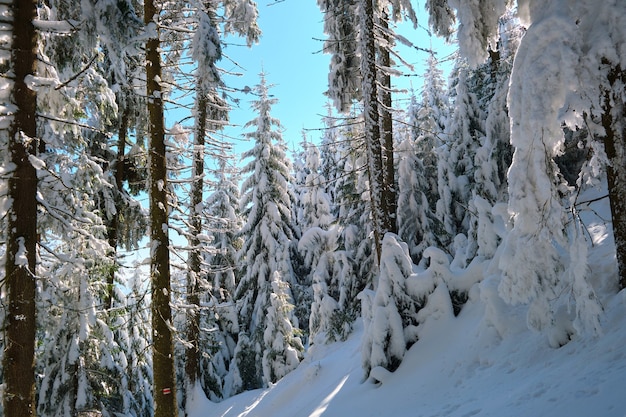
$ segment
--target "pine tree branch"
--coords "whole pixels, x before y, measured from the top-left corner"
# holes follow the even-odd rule
[[[79,77],[91,67],[98,57],[97,53],[91,59],[82,69],[71,77],[66,81],[62,83],[55,87],[55,90],[59,90],[70,84],[71,82],[75,80]]]
[[[63,119],[58,118],[53,116],[47,115],[41,113],[37,113],[36,116],[44,119],[52,121],[76,126],[106,135],[106,137],[111,137],[112,133],[90,126],[86,124],[74,121]]]

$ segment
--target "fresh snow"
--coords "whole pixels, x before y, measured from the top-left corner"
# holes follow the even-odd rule
[[[482,319],[485,314],[484,305],[475,300],[469,303],[457,318],[445,318],[421,338],[407,353],[399,369],[386,377],[385,383],[378,385],[364,380],[360,357],[362,328],[360,323],[346,342],[312,346],[300,366],[270,388],[243,393],[217,404],[203,399],[203,395],[196,395],[189,417],[216,417],[237,416],[241,417],[386,416],[510,417],[551,416],[588,417],[592,416],[619,417],[626,415],[626,398],[624,391],[626,372],[626,292],[622,291],[605,306],[608,313],[604,318],[604,337],[581,337],[558,349],[550,348],[543,337],[521,326],[516,333],[501,339],[495,329]]]
[[[18,250],[15,255],[15,265],[18,266],[28,266],[27,250],[26,250],[24,237],[18,237],[17,240],[18,246]]]
[[[595,288],[603,294],[601,319],[602,333],[578,332],[570,342],[559,348],[552,348],[546,334],[529,330],[526,321],[527,305],[507,306],[498,295],[499,276],[488,268],[484,269],[485,278],[471,287],[468,301],[457,318],[450,314],[434,314],[418,327],[420,339],[407,351],[399,368],[391,374],[382,368],[373,368],[372,373],[380,383],[365,378],[361,355],[364,332],[363,322],[359,319],[347,340],[326,345],[321,343],[310,346],[298,367],[267,389],[245,392],[218,403],[208,401],[200,391],[193,396],[189,417],[320,417],[370,416],[523,417],[559,416],[576,417],[626,417],[626,396],[623,391],[626,379],[626,290],[616,294],[608,283],[616,273],[613,244],[609,229],[588,211],[583,215],[594,245],[589,251],[589,262]],[[424,309],[441,307],[442,302],[430,302]]]

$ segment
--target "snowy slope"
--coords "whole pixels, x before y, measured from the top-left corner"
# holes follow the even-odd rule
[[[360,345],[361,329],[357,329],[347,342],[313,347],[299,367],[269,389],[244,393],[217,404],[202,399],[195,401],[192,417],[229,416],[272,417],[329,416],[415,416],[434,417],[439,416],[462,417],[474,416],[515,417],[565,416],[572,417],[626,417],[626,293],[622,292],[610,300],[604,320],[605,334],[601,337],[578,338],[559,349],[548,348],[545,338],[520,327],[519,331],[502,338],[481,319],[484,313],[481,303],[471,302],[459,317],[430,330],[407,354],[400,368],[379,386],[365,380],[360,365]]]
[[[419,340],[407,353],[399,369],[392,374],[376,375],[383,383],[375,384],[370,380],[365,381],[361,363],[362,322],[358,322],[355,330],[346,342],[311,346],[300,366],[269,389],[243,393],[220,403],[208,402],[202,393],[196,393],[190,417],[346,417],[351,416],[438,417],[544,417],[626,417],[626,291],[616,294],[606,283],[616,274],[614,252],[610,231],[599,218],[607,218],[608,207],[597,209],[582,213],[595,245],[590,252],[590,268],[595,287],[603,296],[602,336],[577,336],[561,348],[550,348],[546,336],[528,330],[526,323],[526,306],[512,307],[493,301],[495,282],[490,278],[472,287],[469,300],[457,318],[443,316],[423,324]]]

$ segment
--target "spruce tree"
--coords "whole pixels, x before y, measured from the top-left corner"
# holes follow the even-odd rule
[[[124,408],[129,415],[139,417],[152,416],[154,411],[153,384],[153,364],[150,352],[150,344],[152,340],[150,309],[147,294],[149,290],[146,280],[137,270],[124,282],[130,290],[126,298],[126,318],[125,326],[128,336],[124,346],[126,354],[126,367],[127,389],[124,400]]]
[[[442,74],[435,57],[431,54],[428,59],[420,101],[412,94],[407,116],[408,131],[407,135],[398,147],[399,158],[398,167],[398,218],[399,236],[408,246],[412,259],[416,262],[420,261],[422,251],[428,246],[440,244],[440,236],[443,232],[442,224],[435,216],[436,204],[439,198],[437,170],[437,149],[443,144],[445,136],[444,132],[449,110],[447,93],[444,87]]]
[[[233,370],[232,362],[239,332],[239,322],[233,297],[238,280],[238,272],[236,264],[238,247],[242,241],[237,235],[242,226],[242,221],[239,211],[239,203],[238,174],[232,164],[232,159],[224,150],[218,160],[218,167],[215,173],[217,181],[213,190],[204,203],[208,218],[207,230],[212,245],[204,250],[203,261],[207,266],[205,287],[200,299],[203,306],[199,313],[200,329],[215,329],[216,330],[200,332],[199,339],[200,356],[199,361],[199,371],[200,383],[208,399],[216,401],[233,396]]]
[[[437,215],[443,226],[448,238],[445,244],[452,253],[456,251],[453,241],[458,234],[464,234],[468,231],[469,220],[468,205],[471,195],[475,170],[474,157],[484,135],[483,121],[484,117],[476,93],[471,88],[468,68],[462,67],[458,71],[458,80],[453,104],[454,108],[446,128],[447,138],[443,145],[438,149],[438,184],[439,198],[436,209]]]
[[[530,327],[545,331],[555,346],[566,342],[570,336],[567,324],[555,325],[555,311],[565,304],[570,312],[574,301],[576,316],[573,322],[597,332],[599,303],[585,273],[571,275],[572,266],[564,265],[559,253],[563,247],[569,247],[573,253],[581,254],[578,227],[573,227],[569,236],[565,233],[567,216],[564,205],[569,192],[555,162],[565,144],[564,125],[569,129],[586,128],[590,120],[601,124],[606,135],[603,139],[607,152],[607,180],[612,208],[613,224],[617,244],[616,255],[622,285],[624,281],[624,265],[623,212],[621,208],[623,181],[614,181],[622,176],[623,168],[623,135],[617,125],[624,117],[620,100],[613,101],[614,88],[623,88],[623,71],[614,52],[618,50],[625,31],[614,16],[624,16],[624,5],[615,3],[603,5],[606,9],[598,10],[598,4],[590,1],[581,1],[564,10],[553,1],[547,1],[530,8],[521,7],[520,15],[527,29],[515,54],[508,95],[511,141],[514,151],[508,175],[508,212],[512,214],[512,228],[504,238],[499,264],[504,273],[498,292],[508,302],[529,304],[527,320]],[[493,54],[499,30],[498,20],[513,6],[505,3],[485,2],[455,4],[460,19],[458,32],[461,52],[474,66]],[[573,285],[572,280],[585,283],[569,301],[560,296],[565,288]],[[450,32],[450,20],[438,19],[438,32]],[[577,258],[575,269],[585,270],[586,261]],[[438,1],[436,9],[440,11],[450,6],[447,1]]]
[[[199,311],[202,274],[202,253],[201,236],[203,236],[203,199],[205,176],[205,164],[207,140],[208,134],[213,131],[226,116],[224,100],[219,100],[215,91],[221,82],[220,76],[215,63],[221,59],[221,42],[218,31],[216,11],[213,6],[202,7],[199,3],[196,12],[198,24],[193,41],[193,51],[192,56],[197,63],[196,75],[195,118],[189,210],[189,230],[188,238],[190,247],[187,276],[187,303],[190,307],[187,312],[187,321],[185,365],[185,383],[184,392],[193,394],[200,370],[200,333],[200,318]]]
[[[408,348],[417,341],[417,335],[416,328],[418,324],[417,313],[421,307],[420,303],[411,296],[407,289],[407,282],[412,273],[412,264],[406,244],[399,242],[396,236],[389,232],[383,241],[383,252],[379,285],[372,300],[371,311],[369,319],[365,320],[365,332],[362,345],[362,365],[368,377],[373,368],[380,366],[390,371],[397,369],[401,362]]]
[[[241,233],[243,244],[239,257],[242,268],[242,276],[235,293],[235,298],[239,306],[240,332],[235,358],[240,381],[236,391],[261,387],[274,382],[283,373],[275,373],[275,366],[282,366],[286,372],[294,368],[299,361],[302,345],[294,330],[298,328],[294,315],[289,313],[286,305],[300,302],[299,298],[303,296],[291,264],[290,248],[295,243],[291,221],[291,202],[288,191],[289,177],[289,162],[286,158],[285,147],[279,128],[279,121],[271,116],[271,107],[277,100],[269,98],[265,75],[261,74],[260,82],[253,90],[259,98],[251,103],[258,116],[245,125],[253,130],[246,133],[246,137],[255,140],[254,147],[243,154],[243,158],[252,158],[243,169],[243,173],[250,175],[243,181],[241,205],[246,221]],[[279,332],[284,350],[277,351],[263,335],[270,329]],[[288,320],[291,324],[285,327],[272,320]],[[266,314],[270,307],[274,307],[275,315]],[[295,351],[297,360],[291,357]]]
[[[326,230],[333,220],[331,215],[330,202],[330,197],[325,193],[326,180],[321,171],[321,166],[320,153],[316,145],[312,144],[307,148],[306,159],[306,166],[308,173],[305,180],[305,188],[302,197],[302,203],[304,211],[301,221],[301,226],[304,231],[312,227],[319,227]]]

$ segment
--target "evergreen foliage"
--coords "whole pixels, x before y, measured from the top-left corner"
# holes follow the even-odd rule
[[[239,255],[239,261],[242,266],[241,277],[235,292],[240,322],[240,333],[235,355],[241,383],[234,391],[258,388],[276,381],[276,376],[286,371],[276,371],[281,365],[288,370],[296,366],[300,359],[301,349],[295,349],[295,355],[286,346],[299,346],[295,330],[299,327],[295,315],[291,314],[286,306],[290,304],[306,304],[307,288],[301,287],[291,262],[291,246],[295,245],[291,212],[291,200],[287,189],[290,180],[289,167],[281,134],[276,128],[280,126],[279,121],[271,116],[271,106],[277,100],[269,98],[265,75],[260,74],[260,83],[253,90],[259,98],[251,103],[258,116],[245,125],[252,130],[244,136],[255,141],[253,148],[243,154],[243,158],[251,158],[242,172],[249,175],[242,184],[241,210],[247,220],[241,231],[243,245]],[[284,350],[279,350],[264,336],[269,329],[275,329],[285,341]],[[275,310],[273,315],[266,314],[271,306]],[[278,323],[286,320],[290,325]],[[305,324],[308,317],[304,317]]]
[[[325,51],[331,54],[328,97],[342,117],[334,117],[330,104],[319,143],[306,137],[291,166],[264,73],[252,91],[254,116],[242,135],[254,143],[241,170],[232,161],[230,145],[212,135],[227,124],[231,89],[224,84],[220,67],[226,35],[242,36],[248,45],[259,41],[258,8],[253,0],[188,1],[128,0],[23,0],[0,5],[0,13],[7,19],[0,28],[0,323],[4,334],[0,341],[2,409],[6,416],[72,416],[87,413],[131,417],[175,416],[203,392],[212,402],[275,383],[299,365],[306,346],[345,340],[359,317],[363,320],[362,364],[367,378],[379,382],[399,367],[407,351],[423,334],[462,313],[466,301],[484,304],[487,325],[504,335],[503,315],[512,305],[556,348],[578,335],[601,333],[602,301],[597,290],[626,288],[626,170],[624,85],[625,6],[618,1],[578,0],[564,9],[555,0],[522,2],[427,0],[431,30],[448,38],[459,36],[459,54],[446,89],[440,62],[429,54],[420,94],[413,93],[403,121],[393,121],[391,77],[399,74],[392,59],[397,40],[411,46],[409,39],[395,35],[395,22],[417,22],[410,0],[317,0],[325,16]],[[579,214],[581,193],[600,184],[608,187],[618,274],[613,282],[598,282],[588,267],[589,234]],[[194,96],[188,108],[193,128],[177,123],[166,130],[164,112],[168,105],[182,107],[186,91]],[[122,249],[137,249],[149,229],[150,270],[126,264]],[[175,229],[188,245],[171,244],[170,229]],[[150,219],[139,201],[149,195]],[[172,86],[188,89],[172,96]]]

